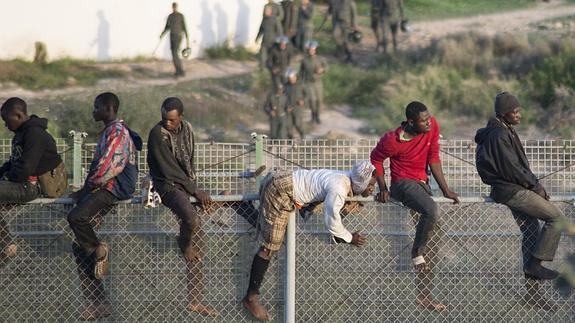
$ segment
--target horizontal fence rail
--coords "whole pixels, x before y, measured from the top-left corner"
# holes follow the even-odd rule
[[[432,275],[422,279],[413,272],[410,254],[418,215],[397,203],[380,204],[369,198],[358,198],[364,205],[343,219],[344,225],[351,231],[359,230],[368,238],[364,248],[333,244],[324,224],[321,207],[305,218],[296,215],[295,243],[295,303],[286,304],[286,253],[284,247],[272,261],[262,288],[261,300],[276,321],[283,321],[287,310],[293,309],[296,322],[575,322],[575,296],[562,296],[552,282],[541,282],[534,285],[522,276],[521,235],[509,209],[486,198],[489,188],[482,184],[473,166],[475,146],[468,141],[443,141],[442,162],[449,186],[462,196],[462,204],[455,205],[435,194],[441,213],[438,227],[429,244],[434,256]],[[320,168],[349,169],[357,159],[367,159],[377,141],[306,141],[266,140],[259,136],[253,142],[242,144],[201,143],[196,146],[196,164],[199,186],[211,193],[217,206],[211,214],[201,213],[203,262],[198,268],[187,267],[177,244],[179,225],[176,217],[165,207],[144,208],[139,198],[119,203],[97,221],[99,239],[111,246],[110,275],[103,280],[104,294],[113,307],[112,315],[100,321],[119,322],[248,322],[253,320],[240,303],[247,289],[251,261],[259,246],[256,231],[258,178],[251,173],[261,165],[274,169]],[[72,250],[73,235],[65,217],[73,205],[66,197],[57,200],[41,199],[22,205],[0,205],[0,219],[8,225],[18,247],[16,257],[0,257],[0,322],[78,321],[90,295],[83,294]],[[573,222],[575,216],[575,170],[570,166],[575,160],[575,141],[541,141],[524,143],[533,169],[551,195],[553,203]],[[85,143],[74,146],[71,141],[57,140],[71,175],[82,182],[91,158],[93,145]],[[416,304],[416,295],[422,283],[448,308],[441,312],[430,311]],[[563,234],[555,260],[545,265],[558,270],[575,250],[573,238]],[[202,302],[219,311],[217,318],[201,316],[185,309],[192,296],[202,295]],[[527,297],[535,291],[549,309],[530,305]],[[145,151],[139,154],[139,166],[142,177],[147,171]],[[0,156],[9,156],[9,142],[0,142]],[[74,147],[82,147],[76,166]]]

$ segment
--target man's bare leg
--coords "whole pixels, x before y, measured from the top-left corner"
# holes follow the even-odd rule
[[[261,321],[270,321],[271,317],[267,311],[259,301],[259,289],[263,281],[264,276],[268,268],[271,257],[271,251],[264,247],[261,247],[254,257],[250,272],[250,278],[248,290],[245,297],[243,298],[242,302],[245,308],[248,309],[255,318]]]
[[[423,262],[419,261],[415,264],[414,262],[414,268],[417,273],[416,281],[418,290],[418,295],[416,299],[417,304],[427,309],[439,312],[443,311],[447,306],[439,301],[434,299],[432,295],[433,283],[433,269],[435,266],[435,261],[439,247],[441,244],[442,232],[439,227],[439,223],[437,223],[432,235],[428,242],[426,255],[414,258],[414,260],[419,257]],[[415,223],[419,220],[419,214],[411,210],[411,214]]]

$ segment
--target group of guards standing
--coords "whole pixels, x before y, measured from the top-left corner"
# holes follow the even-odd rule
[[[297,5],[290,1],[283,1],[279,4],[270,0],[264,7],[264,15],[260,28],[257,39],[262,38],[260,53],[260,66],[269,70],[271,78],[271,88],[264,103],[264,111],[268,114],[270,125],[270,139],[293,139],[297,136],[302,139],[306,136],[303,121],[305,109],[311,109],[311,122],[320,124],[320,111],[323,106],[323,85],[320,77],[327,71],[327,64],[325,60],[317,55],[318,42],[312,39],[313,33],[313,27],[312,20],[314,12],[314,5],[308,0],[303,0]],[[299,69],[290,66],[298,51],[303,51],[303,56]]]
[[[305,109],[311,109],[311,123],[320,124],[320,113],[324,104],[324,93],[321,78],[327,70],[327,61],[317,55],[319,43],[313,39],[313,26],[314,4],[309,0],[278,2],[270,0],[264,7],[262,20],[256,41],[261,38],[260,56],[260,68],[269,70],[272,84],[264,104],[264,110],[269,118],[270,128],[269,137],[273,139],[295,139],[297,134],[301,138],[305,137],[303,117]],[[331,15],[333,39],[336,45],[336,57],[348,62],[352,61],[351,43],[358,32],[356,4],[354,0],[330,0],[328,4],[328,8],[321,27]],[[389,36],[395,52],[397,49],[397,33],[406,23],[404,12],[403,0],[372,0],[371,15],[371,26],[375,34],[378,51],[388,53]],[[303,54],[299,70],[289,66],[300,50]]]

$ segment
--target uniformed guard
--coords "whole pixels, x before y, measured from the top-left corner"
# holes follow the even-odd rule
[[[283,84],[279,84],[275,89],[270,92],[266,101],[264,105],[264,111],[268,114],[269,118],[270,126],[270,135],[269,135],[271,139],[283,139],[287,138],[286,125],[286,109],[287,99],[284,92]]]
[[[384,52],[387,53],[388,41],[389,34],[391,34],[393,45],[394,52],[397,50],[397,35],[400,24],[404,19],[404,13],[403,0],[382,0],[382,8],[381,12],[382,26],[382,43]]]
[[[322,58],[317,56],[318,41],[309,40],[305,46],[307,54],[301,62],[300,74],[305,85],[305,92],[306,102],[310,108],[312,113],[312,121],[319,125],[320,121],[319,113],[323,108],[324,95],[323,92],[323,86],[321,77],[327,70],[327,62]]]
[[[265,17],[265,12],[267,8],[271,8],[272,12],[272,15],[276,17],[280,23],[283,22],[285,14],[282,6],[274,0],[269,0],[267,1],[269,2],[264,5],[264,15]]]
[[[285,0],[280,2],[284,13],[284,16],[282,22],[282,26],[285,34],[295,47],[295,38],[297,31],[298,7],[295,5],[293,0]]]
[[[305,100],[303,86],[298,80],[297,71],[293,68],[288,68],[285,75],[287,80],[285,91],[287,99],[286,110],[286,114],[287,120],[286,124],[288,137],[292,140],[294,138],[293,129],[294,127],[302,140],[304,136],[303,122],[302,122],[305,105]]]
[[[303,51],[305,50],[304,46],[308,40],[310,40],[313,36],[313,23],[312,19],[314,14],[314,5],[308,0],[302,0],[300,5],[298,9],[297,30],[296,39],[295,43],[297,48]]]
[[[376,40],[376,51],[380,52],[383,48],[382,47],[382,30],[381,11],[382,13],[383,0],[371,0],[371,27],[374,33],[374,36]]]
[[[163,31],[160,36],[161,39],[165,33],[169,30],[170,32],[170,46],[172,58],[175,69],[175,77],[185,76],[185,72],[183,69],[181,60],[179,56],[180,52],[180,46],[182,38],[182,33],[184,33],[186,38],[186,44],[189,48],[189,36],[187,31],[184,17],[181,13],[177,11],[177,3],[173,2],[172,5],[173,12],[168,16],[165,27]]]
[[[269,52],[273,46],[275,41],[278,36],[283,35],[283,29],[281,25],[281,20],[278,19],[278,16],[274,15],[273,6],[267,4],[264,8],[264,15],[256,39],[256,43],[261,37],[262,39],[260,50],[260,68],[265,68],[267,63],[268,57]]]
[[[293,56],[294,52],[293,48],[287,36],[283,35],[276,38],[276,44],[272,48],[269,53],[268,61],[267,62],[267,66],[270,71],[272,82],[275,90],[282,82],[282,78],[286,71],[288,67]]]
[[[356,22],[357,12],[355,0],[332,0],[330,8],[333,24],[333,35],[336,45],[336,56],[340,57],[345,56],[345,62],[352,62],[352,54],[349,43],[348,36],[351,32],[358,29]]]

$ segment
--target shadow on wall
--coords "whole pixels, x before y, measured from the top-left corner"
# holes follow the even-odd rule
[[[239,0],[238,3],[239,8],[238,9],[238,17],[237,15],[235,34],[234,38],[235,44],[241,44],[245,45],[249,42],[248,35],[250,35],[249,25],[250,17],[250,9],[247,4],[246,0]]]
[[[216,21],[218,30],[217,33],[217,38],[215,39],[215,43],[218,44],[222,43],[228,40],[228,19],[227,14],[223,8],[222,7],[220,3],[217,3],[215,7],[216,14],[217,16]]]
[[[98,60],[102,61],[111,59],[109,54],[110,46],[110,24],[106,18],[103,10],[99,10],[97,13],[98,19],[98,24],[97,33],[96,37],[91,44],[90,48],[97,46],[97,51],[96,56]]]
[[[212,26],[213,22],[213,16],[211,11],[208,5],[209,0],[204,0],[201,5],[202,7],[202,16],[201,23],[202,39],[200,44],[200,48],[206,48],[210,46],[216,42],[216,36]]]

